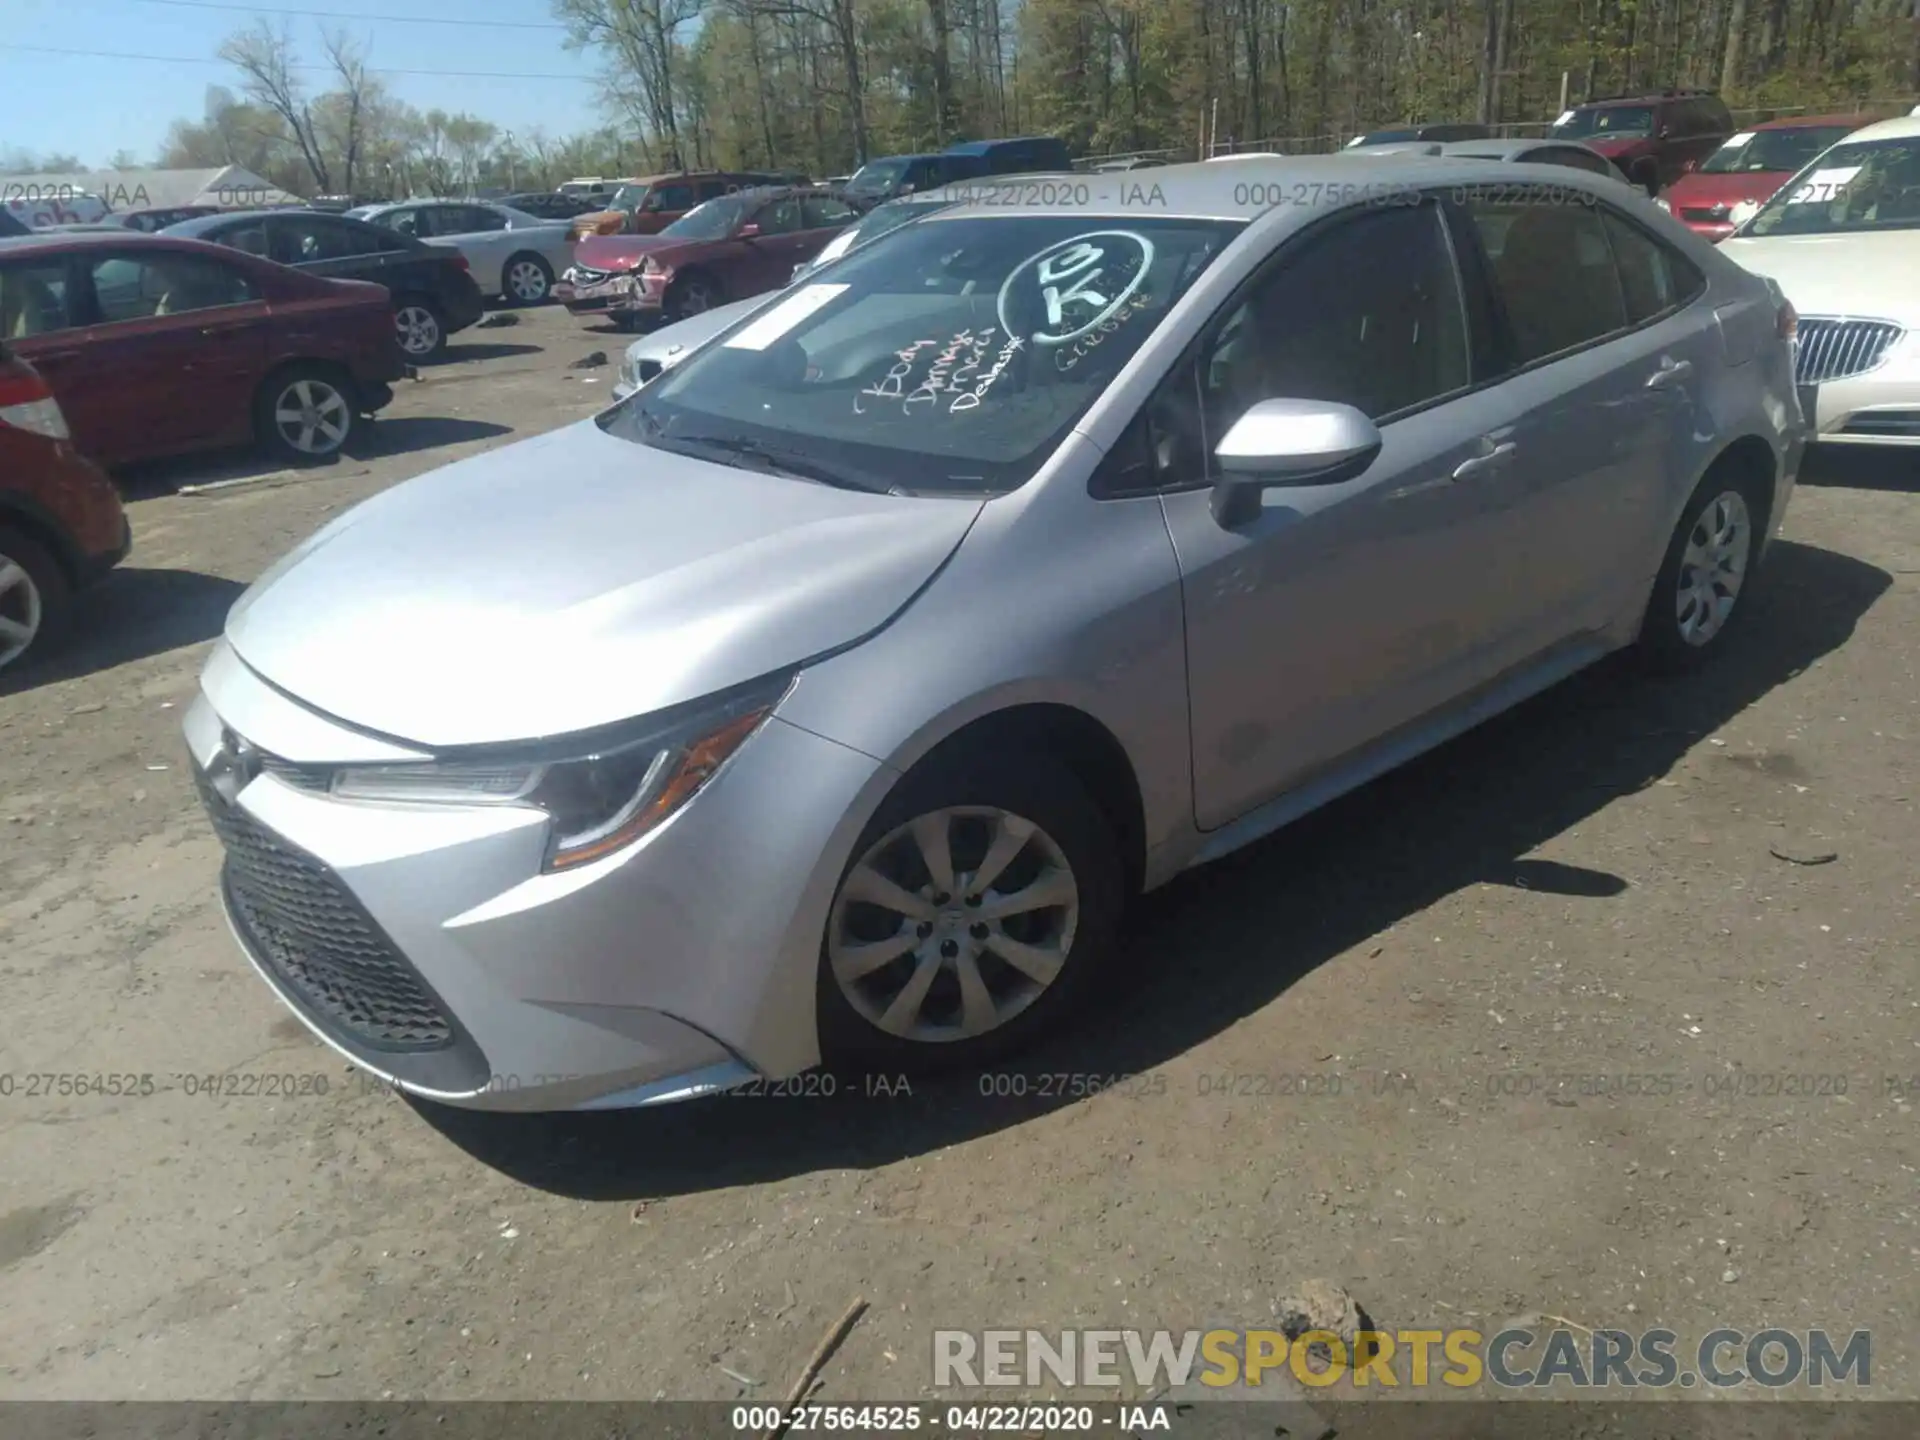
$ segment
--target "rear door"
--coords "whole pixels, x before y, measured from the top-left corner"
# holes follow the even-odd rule
[[[243,440],[249,432],[252,401],[268,355],[269,312],[265,299],[249,276],[213,257],[166,250],[119,251],[101,246],[82,253],[79,297],[89,322],[86,368],[95,382],[114,395],[116,414],[94,458],[111,462]]]
[[[118,442],[122,414],[112,382],[94,374],[88,358],[90,332],[86,327],[78,260],[65,252],[33,257],[0,258],[0,334],[22,359],[34,365],[52,389],[67,420],[76,448],[89,457]]]
[[[1616,253],[1651,237],[1596,200],[1583,203],[1578,192],[1499,184],[1460,191],[1458,209],[1466,242],[1483,248],[1498,300],[1512,376],[1503,387],[1516,401],[1511,585],[1533,620],[1532,650],[1600,629],[1619,617],[1623,592],[1645,566],[1651,517],[1664,517],[1676,467],[1684,463],[1700,375],[1712,360],[1713,331],[1676,300],[1655,311],[1648,303],[1663,282],[1635,278],[1632,306]]]

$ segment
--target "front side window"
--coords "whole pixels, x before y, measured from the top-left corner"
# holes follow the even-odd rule
[[[1470,386],[1472,378],[1464,305],[1439,209],[1428,205],[1382,210],[1330,227],[1288,254],[1231,312],[1199,367],[1207,435],[1214,444],[1255,401],[1278,398],[1318,400],[1350,405],[1377,421]]]
[[[273,228],[273,259],[284,264],[306,264],[349,258],[374,252],[376,247],[366,234],[350,225],[338,224],[326,218],[289,215],[278,219]],[[404,235],[413,232],[396,225],[397,232]]]
[[[396,233],[412,237],[430,236],[433,231],[428,211],[417,208],[408,208],[384,213],[375,223]]]
[[[269,245],[265,223],[256,221],[222,232],[216,237],[219,243],[246,253],[265,258],[269,256]]]
[[[1572,147],[1561,147],[1534,153],[1522,158],[1531,163],[1544,163],[1579,169],[1598,174],[1608,175],[1612,172],[1609,162],[1603,157],[1593,152]]]
[[[1900,137],[1895,139],[1837,144],[1787,182],[1738,233],[1748,237],[1849,233],[1880,230],[1902,230],[1920,227],[1920,137]]]
[[[745,197],[736,194],[721,197],[698,206],[662,230],[662,237],[689,240],[713,240],[726,238],[734,232],[747,215],[750,203]]]
[[[98,259],[90,265],[90,275],[99,318],[104,324],[145,319],[242,304],[258,297],[247,277],[227,266],[198,255],[153,253],[136,258],[121,256]]]
[[[1654,131],[1655,111],[1652,106],[1614,106],[1574,110],[1552,127],[1550,133],[1557,138],[1580,138],[1649,135]]]
[[[879,194],[893,189],[904,175],[908,162],[901,158],[870,162],[862,167],[850,180],[847,187],[852,192],[863,194]]]
[[[502,213],[487,207],[475,206],[447,207],[435,216],[435,233],[444,235],[471,234],[500,231],[507,228],[507,217]]]
[[[11,263],[0,267],[0,339],[19,340],[66,329],[73,323],[68,304],[68,262],[63,255],[34,261]]]
[[[1543,197],[1540,202],[1514,204],[1504,191],[1490,199],[1468,196],[1464,207],[1490,259],[1496,288],[1506,311],[1519,365],[1526,365],[1591,342],[1626,328],[1627,318],[1619,280],[1597,206],[1569,202],[1566,196]]]
[[[857,488],[998,494],[1027,482],[1175,303],[1242,228],[1241,222],[1055,214],[941,217],[901,228],[845,257],[826,284],[804,284],[599,418],[609,432],[628,441],[739,465],[759,464]]]
[[[848,224],[857,217],[857,212],[843,201],[828,195],[809,195],[802,198],[803,228],[811,230]]]
[[[691,184],[674,183],[654,187],[648,197],[646,208],[651,211],[677,213],[691,210],[697,202],[695,187]]]
[[[789,196],[764,206],[755,214],[754,219],[762,235],[773,236],[793,233],[804,228],[801,199],[796,196]]]

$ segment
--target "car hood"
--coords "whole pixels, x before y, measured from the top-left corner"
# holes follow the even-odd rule
[[[574,252],[576,263],[587,268],[615,271],[633,268],[649,255],[674,243],[657,236],[589,236],[580,241]]]
[[[422,475],[350,510],[270,568],[230,611],[225,634],[241,658],[268,681],[321,712],[366,730],[431,748],[546,738],[614,723],[699,698],[855,642],[883,626],[911,601],[961,542],[984,502],[875,495],[696,460],[614,438],[590,420]]]
[[[1750,238],[1737,234],[1720,243],[1720,252],[1751,272],[1775,280],[1800,315],[1847,315],[1863,318],[1886,318],[1910,327],[1920,322],[1920,232],[1905,230],[1874,233]]]
[[[1692,172],[1675,181],[1662,195],[1675,207],[1703,208],[1718,205],[1731,206],[1745,200],[1762,201],[1774,194],[1793,172],[1760,171],[1756,172],[1703,173]]]

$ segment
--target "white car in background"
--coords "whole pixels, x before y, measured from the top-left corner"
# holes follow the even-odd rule
[[[1920,118],[1908,116],[1867,126],[1823,152],[1754,213],[1719,248],[1743,268],[1776,282],[1799,314],[1796,370],[1801,406],[1818,443],[1920,446]]]
[[[349,213],[358,218],[433,245],[454,248],[464,254],[482,293],[520,304],[537,304],[548,300],[555,277],[572,264],[567,222],[546,220],[495,202],[454,200],[413,200],[392,204],[364,207]]]

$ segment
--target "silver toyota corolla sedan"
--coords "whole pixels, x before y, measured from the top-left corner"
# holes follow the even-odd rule
[[[1129,898],[1238,848],[1618,648],[1665,668],[1702,661],[1733,633],[1789,498],[1804,440],[1790,363],[1794,315],[1777,290],[1601,176],[1472,160],[1320,158],[1162,168],[1062,204],[955,206],[854,252],[596,418],[417,477],[345,513],[271,568],[234,608],[185,725],[197,782],[226,852],[221,888],[235,934],[262,976],[329,1045],[415,1095],[477,1108],[594,1108],[655,1103],[841,1061],[884,1068],[985,1060],[1069,1017],[1110,958]]]

